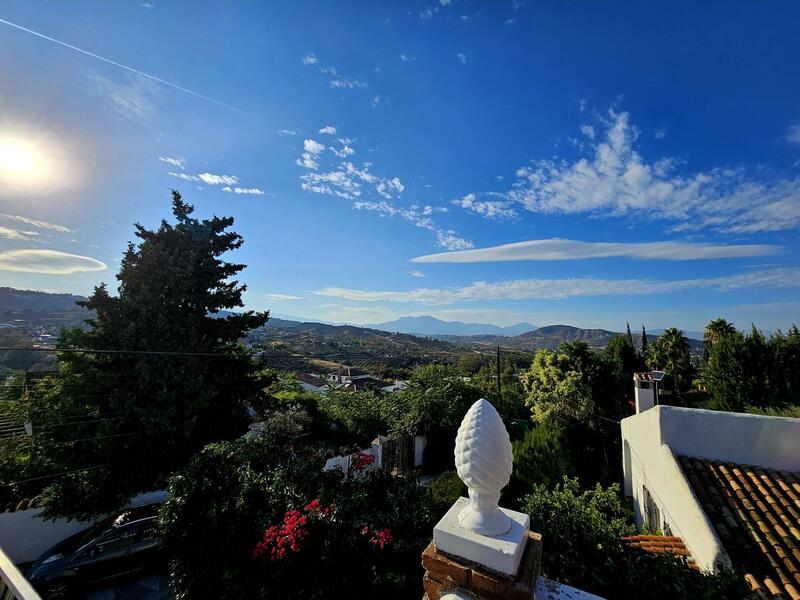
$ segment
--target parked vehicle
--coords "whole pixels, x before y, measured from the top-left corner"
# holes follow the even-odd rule
[[[159,504],[151,504],[127,509],[101,521],[93,526],[62,541],[46,551],[31,567],[29,580],[46,600],[59,600],[73,597],[86,586],[139,571],[158,564],[160,556],[161,542],[156,521]]]

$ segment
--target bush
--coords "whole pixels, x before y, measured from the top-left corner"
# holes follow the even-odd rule
[[[429,497],[413,477],[393,477],[382,472],[355,471],[347,477],[339,471],[322,472],[322,458],[314,450],[294,448],[280,428],[268,425],[260,436],[207,446],[183,471],[172,478],[170,488],[172,495],[162,509],[160,520],[171,565],[171,586],[175,599],[206,598],[232,599],[247,598],[312,598],[335,597],[342,589],[356,597],[379,596],[390,598],[422,596],[420,554],[429,541],[434,518]]]
[[[513,471],[509,485],[504,491],[504,505],[513,508],[519,507],[521,501],[538,483],[550,489],[566,475],[573,475],[564,430],[558,427],[539,426],[527,432],[522,440],[513,443]]]
[[[459,477],[456,471],[447,471],[438,476],[431,484],[429,489],[432,501],[436,507],[442,514],[448,510],[459,497],[466,496],[467,492],[466,487]]]
[[[531,529],[543,535],[542,571],[545,576],[608,598],[639,598],[645,589],[649,599],[732,599],[753,597],[743,578],[729,571],[724,571],[717,575],[709,575],[689,569],[682,558],[671,555],[655,555],[625,545],[620,538],[635,533],[631,512],[624,504],[617,484],[604,488],[598,485],[593,489],[581,490],[577,479],[564,478],[562,483],[550,491],[540,484],[524,499],[523,508],[531,517]]]

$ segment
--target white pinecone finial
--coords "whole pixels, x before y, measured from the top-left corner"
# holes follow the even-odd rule
[[[470,502],[458,515],[459,524],[464,528],[483,535],[494,536],[505,534],[511,529],[510,518],[498,509],[501,489],[508,484],[512,470],[512,448],[508,433],[496,409],[486,399],[480,399],[468,410],[458,430],[455,447],[455,462],[458,475],[468,488]]]

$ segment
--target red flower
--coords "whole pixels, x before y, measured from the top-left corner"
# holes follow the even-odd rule
[[[351,456],[351,470],[358,471],[362,471],[375,462],[374,456],[359,451]]]
[[[370,540],[372,544],[376,546],[381,550],[392,543],[393,540],[392,531],[388,528],[375,531],[375,532],[371,540]]]

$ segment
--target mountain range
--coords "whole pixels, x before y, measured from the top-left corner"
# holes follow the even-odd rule
[[[536,329],[536,326],[526,322],[504,327],[490,324],[468,323],[457,321],[444,321],[431,316],[412,316],[410,317],[403,317],[388,322],[368,325],[369,328],[393,332],[431,336],[470,336],[479,335],[516,336]]]

